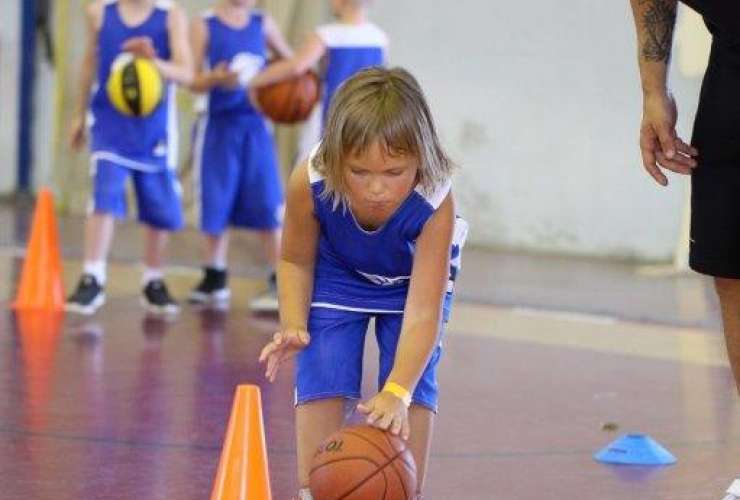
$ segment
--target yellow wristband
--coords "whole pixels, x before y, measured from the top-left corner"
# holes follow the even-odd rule
[[[383,392],[388,392],[392,394],[401,399],[405,406],[408,407],[410,406],[412,399],[411,393],[406,389],[400,385],[396,383],[392,382],[387,382],[383,388]]]

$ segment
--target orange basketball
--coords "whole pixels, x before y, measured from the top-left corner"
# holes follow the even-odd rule
[[[347,427],[327,438],[318,449],[313,459],[310,474],[309,485],[314,500],[375,500],[379,499],[394,500],[409,500],[415,498],[416,486],[416,466],[411,453],[402,439],[391,434],[370,426]]]
[[[257,100],[264,114],[277,123],[292,124],[304,121],[309,117],[314,106],[318,102],[320,95],[320,86],[319,79],[315,72],[309,71],[302,75],[257,89]]]

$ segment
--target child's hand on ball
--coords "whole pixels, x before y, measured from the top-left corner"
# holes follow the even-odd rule
[[[124,52],[128,52],[132,54],[136,57],[151,59],[156,59],[157,55],[156,50],[150,37],[141,36],[130,38],[124,42],[122,49]]]
[[[367,415],[367,424],[389,432],[395,435],[400,435],[402,439],[407,440],[410,434],[410,428],[408,420],[408,409],[402,399],[389,392],[383,391],[364,403],[360,403],[356,409],[361,413]]]

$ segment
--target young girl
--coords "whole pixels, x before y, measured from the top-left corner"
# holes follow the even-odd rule
[[[281,329],[261,352],[260,361],[266,363],[266,376],[273,381],[282,362],[297,353],[296,385],[298,474],[301,499],[311,498],[308,488],[310,461],[321,440],[342,427],[345,401],[360,399],[363,346],[369,319],[374,318],[379,351],[379,393],[357,407],[368,423],[406,438],[417,462],[418,480],[417,495],[421,497],[438,397],[436,371],[441,352],[441,333],[451,305],[452,288],[467,227],[455,214],[451,185],[452,164],[441,148],[427,103],[416,80],[406,70],[373,68],[359,73],[342,85],[331,105],[324,138],[304,164],[295,170],[289,182],[283,247],[278,269]]]

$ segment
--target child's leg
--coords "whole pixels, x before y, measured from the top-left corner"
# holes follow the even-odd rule
[[[199,227],[207,239],[205,267],[226,270],[229,237],[227,231],[232,218],[232,211],[238,207],[237,196],[241,166],[241,144],[239,140],[239,131],[242,127],[239,121],[213,117],[199,121],[194,148],[194,180],[195,196],[199,214]]]
[[[92,213],[87,217],[85,227],[84,266],[84,272],[94,275],[102,285],[105,281],[105,264],[107,260],[114,231],[115,220],[113,215],[102,213]]]
[[[154,274],[161,273],[164,262],[165,252],[170,232],[181,229],[183,222],[183,217],[180,196],[179,184],[173,172],[167,169],[153,172],[136,171],[133,175],[139,215],[139,221],[146,226],[146,239],[144,257],[144,265]]]
[[[105,269],[114,232],[115,217],[125,217],[127,211],[125,189],[126,182],[130,174],[130,170],[108,160],[93,160],[92,174],[93,178],[93,190],[91,211],[87,218],[85,228],[84,261],[83,273],[92,274],[102,286],[106,280]]]
[[[224,270],[227,268],[227,262],[229,239],[229,235],[228,231],[224,231],[218,235],[206,234],[207,245],[205,266],[215,269]]]
[[[232,224],[257,231],[262,245],[264,254],[270,266],[270,274],[267,291],[250,301],[250,308],[254,311],[276,311],[278,306],[276,284],[274,270],[279,257],[282,220],[284,212],[284,195],[273,138],[261,116],[245,120],[244,141],[242,148],[243,168],[240,175],[237,197],[231,220]]]
[[[150,226],[146,226],[145,233],[146,233],[145,242],[144,263],[146,268],[153,273],[158,272],[160,279],[162,276],[162,270],[164,263],[164,258],[167,245],[169,238],[169,231],[160,229]]]
[[[333,398],[314,401],[299,405],[296,409],[296,426],[298,473],[299,488],[308,488],[310,468],[312,459],[320,443],[327,437],[341,428],[343,423],[345,398]]]
[[[417,470],[417,494],[421,494],[423,490],[432,438],[435,415],[430,409],[424,406],[413,404],[409,410],[409,423],[411,431],[409,438],[408,445],[414,457]]]
[[[83,314],[93,314],[105,301],[106,264],[114,231],[114,217],[126,217],[125,183],[130,174],[128,169],[107,160],[93,158],[92,166],[93,192],[89,214],[85,226],[83,271],[75,290],[67,299],[65,307],[67,311]]]
[[[144,257],[145,268],[142,278],[142,303],[151,314],[173,314],[179,311],[177,303],[170,295],[164,281],[163,270],[166,248],[170,232],[182,228],[183,220],[179,184],[174,173],[167,169],[152,172],[136,171],[133,176],[139,212],[139,221],[146,225],[146,239]]]
[[[263,248],[264,254],[270,266],[270,268],[274,270],[278,261],[280,252],[281,236],[281,229],[274,229],[276,230],[257,231]]]

